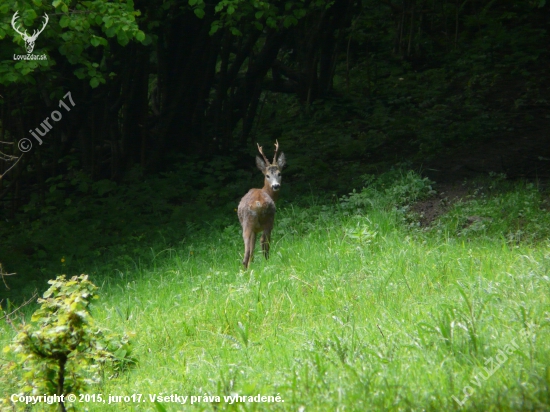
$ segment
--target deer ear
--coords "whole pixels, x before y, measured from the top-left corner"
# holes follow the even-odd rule
[[[266,165],[264,161],[258,156],[256,156],[256,164],[259,170],[261,171],[265,174]]]
[[[280,170],[282,170],[286,164],[286,158],[284,154],[285,153],[281,153],[277,161],[277,164]]]

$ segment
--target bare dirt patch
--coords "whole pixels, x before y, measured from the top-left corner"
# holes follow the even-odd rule
[[[473,188],[473,184],[457,183],[445,183],[441,184],[437,184],[434,188],[437,193],[434,197],[418,202],[411,206],[411,211],[418,216],[418,220],[421,226],[424,227],[428,226],[441,215],[445,213],[451,208],[453,204],[463,199],[470,194]]]

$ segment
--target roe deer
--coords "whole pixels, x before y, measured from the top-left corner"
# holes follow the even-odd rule
[[[248,268],[250,260],[253,255],[255,244],[256,234],[263,231],[261,238],[261,245],[266,260],[269,255],[269,246],[274,220],[276,210],[275,203],[277,201],[281,184],[281,172],[286,163],[285,155],[282,152],[277,160],[277,153],[279,146],[276,140],[275,147],[275,155],[271,164],[262,151],[262,147],[258,145],[258,149],[264,160],[256,155],[256,165],[264,175],[264,185],[262,189],[251,189],[241,200],[238,207],[238,215],[243,231],[243,237],[245,245],[245,250],[243,262],[245,269]]]

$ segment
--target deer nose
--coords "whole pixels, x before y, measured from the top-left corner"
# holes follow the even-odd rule
[[[280,188],[280,184],[276,183],[272,185],[272,189],[275,191],[278,191]]]

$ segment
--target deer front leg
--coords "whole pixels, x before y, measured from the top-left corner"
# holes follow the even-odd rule
[[[248,269],[250,259],[253,255],[255,245],[256,235],[253,230],[243,230],[243,237],[245,245],[245,252],[243,262],[245,269]]]

